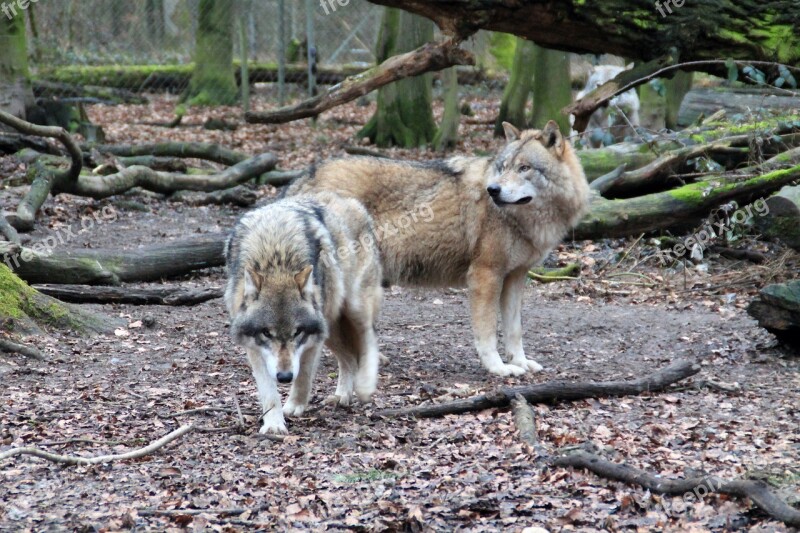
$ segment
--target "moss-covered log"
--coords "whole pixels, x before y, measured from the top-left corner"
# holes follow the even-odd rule
[[[53,328],[65,330],[80,334],[109,332],[120,325],[119,319],[98,315],[64,303],[36,291],[18,277],[4,264],[0,262],[0,334],[30,334]]]
[[[465,35],[484,29],[509,33],[532,40],[544,47],[582,53],[610,53],[633,59],[648,61],[676,52],[681,61],[714,60],[721,58],[773,61],[796,66],[800,64],[800,10],[796,4],[782,0],[742,0],[735,2],[720,2],[716,0],[698,0],[684,3],[679,8],[669,2],[633,2],[629,0],[608,0],[601,2],[587,2],[583,0],[564,0],[552,3],[534,0],[369,0],[373,3],[403,9],[432,19],[447,33]],[[689,69],[725,75],[727,70],[724,64],[694,64]]]
[[[593,199],[590,212],[573,232],[574,239],[593,239],[630,236],[696,221],[705,216],[714,207],[732,200],[741,202],[767,195],[790,183],[800,180],[800,164],[786,169],[776,170],[748,179],[736,179],[720,177],[687,185],[673,190],[622,200],[607,200],[598,196]]]

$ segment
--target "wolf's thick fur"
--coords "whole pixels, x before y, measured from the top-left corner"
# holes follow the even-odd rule
[[[382,299],[381,268],[371,220],[363,206],[355,200],[324,192],[278,201],[247,213],[238,222],[226,246],[228,280],[225,299],[231,318],[231,332],[235,342],[245,348],[255,378],[264,415],[261,433],[286,433],[284,415],[301,415],[308,406],[313,379],[324,342],[336,354],[339,367],[338,387],[330,400],[346,406],[354,394],[367,403],[376,389],[379,355],[374,325],[379,313]],[[286,403],[281,410],[281,398],[277,386],[279,382],[294,381]]]
[[[435,286],[451,286],[465,284],[468,288],[476,346],[483,364],[490,372],[500,375],[521,375],[527,370],[540,370],[541,366],[525,357],[521,336],[521,302],[528,269],[543,258],[580,219],[588,207],[589,189],[581,166],[572,148],[552,121],[542,130],[519,131],[509,124],[504,124],[508,143],[496,158],[457,158],[436,162],[410,162],[368,158],[351,158],[325,162],[291,185],[286,196],[314,190],[328,190],[360,200],[372,214],[386,279],[394,283]],[[506,350],[510,364],[504,364],[497,350],[497,321],[500,313],[504,324]],[[429,211],[430,216],[417,216],[422,206]]]

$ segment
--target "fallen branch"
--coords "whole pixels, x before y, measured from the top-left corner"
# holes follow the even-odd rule
[[[653,493],[673,495],[683,495],[704,487],[708,493],[718,493],[750,499],[753,503],[773,518],[793,527],[800,527],[800,510],[794,509],[771,492],[765,482],[758,480],[740,480],[728,481],[713,476],[682,479],[670,479],[654,475],[628,465],[610,462],[597,455],[583,451],[579,451],[567,455],[550,459],[550,464],[554,466],[586,469],[602,477],[635,485],[639,485]]]
[[[735,249],[722,246],[714,245],[709,247],[709,251],[720,254],[722,256],[730,259],[745,260],[758,264],[765,263],[768,259],[766,255],[760,252],[749,250],[745,250]]]
[[[215,413],[238,414],[236,409],[220,407],[202,407],[169,414],[162,417],[167,418],[175,418],[181,416],[196,414]],[[244,410],[240,412],[249,416],[260,416],[260,412]]]
[[[243,508],[213,509],[157,509],[148,508],[144,509],[138,509],[137,514],[141,516],[160,516],[183,515],[215,514],[220,516],[229,515],[240,515],[248,510]]]
[[[15,229],[8,221],[4,215],[0,212],[0,237],[5,237],[6,240],[10,242],[18,245],[21,243],[19,235]]]
[[[194,290],[180,287],[139,288],[131,287],[100,287],[88,285],[54,285],[47,284],[32,286],[40,292],[66,302],[83,304],[90,303],[98,303],[103,304],[112,303],[121,304],[146,305],[190,306],[205,302],[212,299],[220,298],[224,295],[222,289],[214,288]]]
[[[419,75],[427,72],[440,70],[456,65],[471,65],[475,63],[472,54],[458,47],[459,42],[451,38],[443,41],[428,43],[410,52],[391,57],[379,65],[359,74],[351,76],[317,96],[294,105],[267,112],[250,112],[245,114],[245,120],[250,123],[281,124],[304,118],[313,117],[327,110],[358,98],[388,84],[398,80]]]
[[[349,155],[373,157],[391,159],[391,157],[385,153],[380,151],[360,146],[355,146],[349,145],[342,148]]]
[[[4,352],[12,354],[16,353],[38,361],[46,361],[47,359],[45,355],[36,348],[14,342],[5,338],[0,338],[0,352]]]
[[[535,280],[544,283],[559,281],[574,280],[579,279],[573,276],[580,273],[580,265],[576,263],[572,263],[560,268],[552,268],[536,267],[531,269],[527,275],[529,279]]]
[[[121,454],[104,455],[93,457],[84,457],[60,455],[48,452],[35,448],[14,448],[0,453],[0,461],[19,455],[30,455],[51,461],[59,464],[74,465],[83,465],[98,464],[124,460],[140,458],[153,453],[169,443],[189,432],[194,428],[193,424],[184,425],[147,446],[142,448]]]
[[[648,392],[659,392],[673,384],[700,372],[700,366],[692,361],[678,360],[648,376],[628,381],[588,382],[581,383],[558,381],[553,381],[540,384],[500,389],[489,393],[447,403],[377,411],[372,418],[406,416],[410,415],[421,418],[434,417],[508,406],[513,398],[519,394],[531,403],[553,402],[567,400],[571,401],[590,398],[636,395]]]

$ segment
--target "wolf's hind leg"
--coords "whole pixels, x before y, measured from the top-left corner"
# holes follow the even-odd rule
[[[361,402],[368,403],[372,401],[372,397],[377,388],[378,372],[380,357],[378,346],[377,336],[372,324],[366,324],[364,331],[360,335],[361,347],[359,351],[358,368],[355,378],[355,393]]]
[[[542,370],[542,366],[536,362],[526,358],[522,341],[521,309],[527,271],[526,267],[510,274],[504,282],[501,297],[501,309],[504,332],[504,340],[506,353],[510,363],[528,371],[537,372]]]
[[[308,347],[301,356],[299,371],[297,378],[293,382],[287,401],[283,408],[284,415],[291,416],[300,416],[307,408],[310,400],[314,379],[321,355],[322,349],[322,344],[317,344]]]
[[[344,331],[341,322],[332,328],[327,343],[329,347],[336,357],[338,365],[338,372],[337,387],[335,393],[324,401],[325,404],[336,404],[344,406],[349,406],[352,400],[354,384],[354,379],[357,368],[357,358],[351,345],[353,331]]]
[[[263,434],[268,433],[280,433],[284,434],[288,433],[282,411],[281,406],[281,397],[274,377],[270,376],[265,363],[259,351],[248,349],[247,354],[248,358],[257,387],[260,407],[261,407],[263,421],[259,432]]]
[[[497,348],[497,327],[498,311],[503,280],[498,278],[492,268],[471,268],[468,274],[468,286],[473,329],[475,337],[475,344],[483,366],[490,372],[500,376],[521,375],[527,370],[514,364],[505,364],[500,357]]]

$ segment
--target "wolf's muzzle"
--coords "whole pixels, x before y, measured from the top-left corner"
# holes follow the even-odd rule
[[[278,382],[283,383],[291,383],[293,379],[293,372],[289,371],[290,372],[277,372],[276,377]]]

